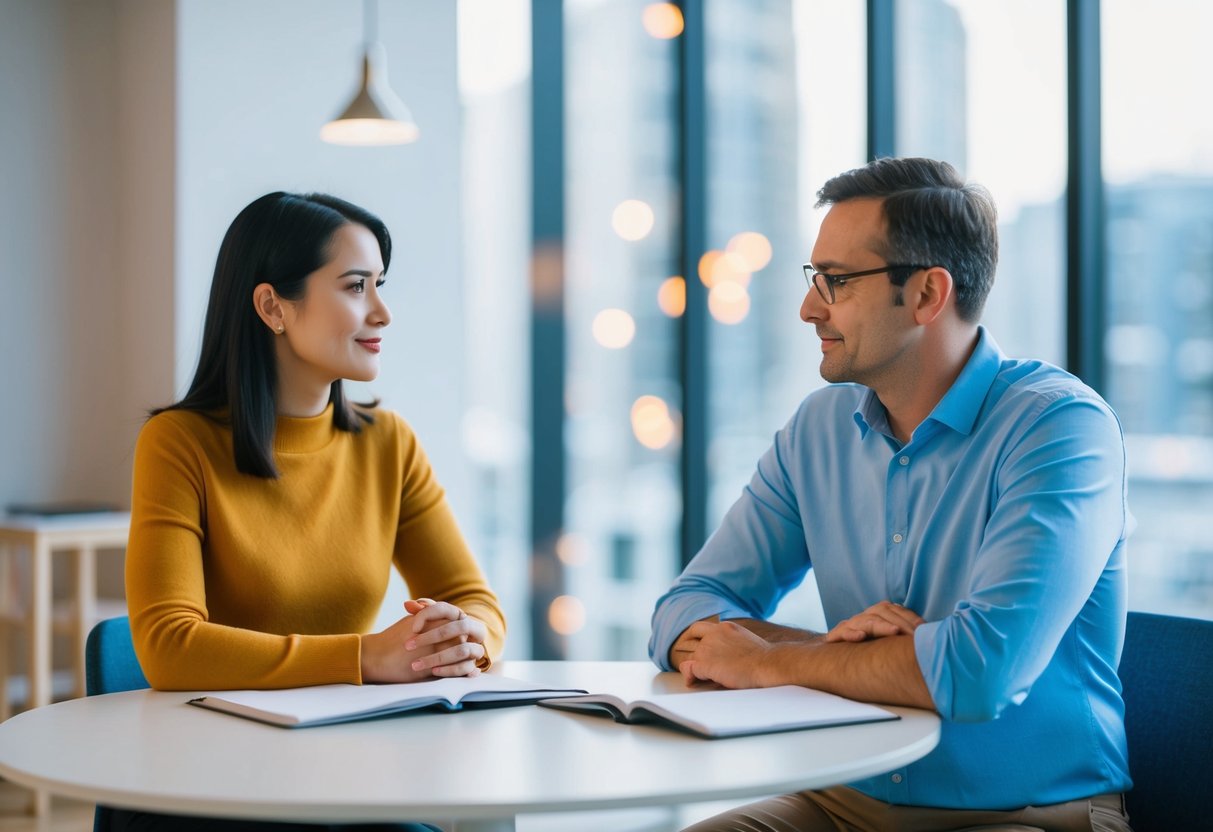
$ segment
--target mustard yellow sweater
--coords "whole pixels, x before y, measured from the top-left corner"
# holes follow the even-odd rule
[[[487,624],[489,657],[500,655],[506,626],[496,599],[464,541],[415,435],[398,414],[374,409],[375,421],[356,435],[333,428],[331,407],[318,417],[278,419],[274,447],[280,478],[272,481],[236,471],[230,429],[196,412],[168,411],[151,418],[141,432],[135,452],[131,527],[126,564],[126,589],[136,653],[153,688],[182,690],[270,688],[361,682],[359,636],[373,626],[394,563],[414,596],[449,601]]]

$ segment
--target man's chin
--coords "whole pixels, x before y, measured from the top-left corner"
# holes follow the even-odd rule
[[[819,372],[823,380],[829,383],[839,383],[846,382],[851,380],[844,371],[837,367],[831,365],[824,359],[819,368]]]

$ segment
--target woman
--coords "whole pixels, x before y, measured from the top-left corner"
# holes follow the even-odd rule
[[[501,652],[506,625],[497,602],[464,541],[415,435],[395,413],[346,401],[341,380],[374,380],[390,314],[380,293],[392,251],[388,232],[378,217],[331,195],[275,193],[260,197],[236,216],[221,245],[208,304],[200,361],[193,383],[183,400],[153,413],[142,430],[135,453],[131,530],[126,563],[126,588],[136,653],[152,687],[168,690],[275,688],[338,683],[408,682],[442,676],[477,675]],[[366,634],[376,617],[393,564],[418,600],[405,602],[405,616],[382,632]],[[129,828],[185,828],[180,820],[118,812]],[[206,822],[202,828],[262,828],[255,824]]]

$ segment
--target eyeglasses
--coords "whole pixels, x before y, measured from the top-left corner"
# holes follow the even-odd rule
[[[816,271],[812,264],[804,264],[802,268],[809,288],[815,287],[825,302],[832,305],[836,300],[835,290],[839,286],[845,285],[849,280],[870,276],[889,273],[896,279],[896,273],[905,271],[906,275],[901,282],[908,279],[909,274],[919,270],[930,268],[930,266],[906,264],[889,264],[882,267],[842,274],[828,274]]]

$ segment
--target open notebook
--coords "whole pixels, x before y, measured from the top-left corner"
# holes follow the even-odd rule
[[[493,674],[482,674],[474,677],[447,678],[405,684],[361,685],[340,684],[276,690],[246,690],[215,692],[189,700],[189,704],[283,727],[305,727],[359,720],[418,709],[435,707],[451,711],[461,710],[464,706],[532,703],[547,697],[586,693],[579,689],[556,689],[533,683]]]
[[[629,701],[611,694],[603,694],[545,699],[539,705],[566,710],[606,713],[621,722],[634,723],[652,722],[684,730],[707,738],[719,738],[900,719],[898,715],[881,707],[798,686],[777,687],[737,690],[719,690],[653,695]]]

